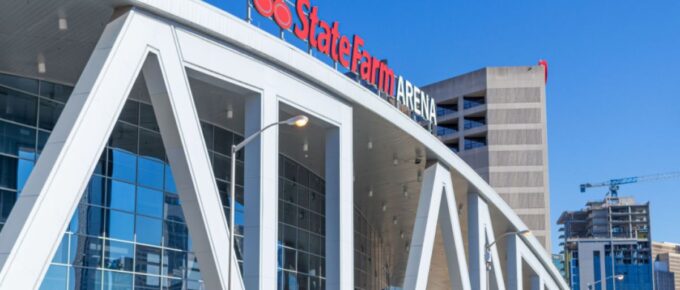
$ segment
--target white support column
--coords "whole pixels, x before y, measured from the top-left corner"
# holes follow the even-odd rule
[[[344,116],[342,126],[328,129],[326,136],[325,168],[326,192],[326,289],[335,290],[354,289],[354,240],[353,223],[354,219],[353,200],[353,162],[352,121],[351,114]]]
[[[522,256],[522,255],[519,243],[522,243],[521,239],[515,235],[507,236],[507,268],[506,272],[507,278],[507,284],[508,290],[522,290],[523,286]]]
[[[492,289],[505,290],[505,286],[501,268],[501,264],[496,245],[493,245],[490,249],[492,265],[491,272],[487,272],[486,265],[486,245],[493,243],[495,239],[488,206],[479,194],[475,193],[468,193],[468,244],[470,260],[470,276],[472,289]],[[496,288],[490,288],[493,284]]]
[[[279,138],[278,127],[274,126],[266,131],[258,138],[245,147],[245,211],[244,270],[244,281],[247,289],[262,290],[277,289],[277,242],[278,200],[278,152]],[[247,98],[245,108],[245,135],[247,136],[258,131],[266,125],[277,122],[279,113],[277,96],[271,90],[267,90],[260,96]]]
[[[229,260],[226,249],[229,245],[228,231],[198,118],[174,35],[172,26],[133,8],[118,17],[107,26],[71,96],[54,130],[11,215],[8,223],[0,235],[0,289],[38,289],[43,277],[110,135],[142,66],[166,150],[180,195],[183,210],[207,289],[227,289],[225,272],[230,261],[236,270],[236,260]],[[231,289],[243,289],[241,276],[237,274]],[[149,52],[154,54],[147,59]]]
[[[423,180],[410,248],[408,262],[404,280],[404,290],[426,290],[427,286],[436,231],[438,223],[442,231],[447,259],[447,264],[452,288],[469,290],[470,286],[461,230],[458,216],[456,203],[449,171],[437,163],[426,169],[423,176]]]

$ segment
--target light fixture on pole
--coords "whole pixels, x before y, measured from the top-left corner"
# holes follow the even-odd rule
[[[491,247],[496,244],[497,241],[511,235],[523,236],[527,237],[531,234],[531,230],[523,230],[521,231],[507,232],[495,238],[493,242],[489,244],[488,241],[485,247],[485,252],[486,272],[487,270],[486,277],[486,284],[488,290],[489,288],[489,279],[490,273],[489,273],[492,267]]]
[[[230,219],[229,221],[230,225],[230,238],[229,257],[228,286],[231,290],[232,281],[231,276],[232,276],[231,261],[233,259],[234,245],[234,238],[235,228],[234,224],[235,216],[235,187],[236,165],[236,153],[243,148],[266,130],[276,126],[285,124],[290,126],[301,127],[306,126],[309,121],[309,117],[302,115],[298,115],[287,120],[270,124],[266,126],[257,132],[254,133],[238,144],[232,145],[231,152],[231,162],[230,195],[230,215],[229,213]]]
[[[588,283],[587,286],[589,290],[592,290],[594,286],[595,285],[607,280],[612,279],[613,281],[616,280],[621,281],[624,279],[624,275],[620,274],[616,275],[614,275],[607,277],[604,279],[596,281],[592,283]]]

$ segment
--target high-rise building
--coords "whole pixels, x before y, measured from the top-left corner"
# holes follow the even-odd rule
[[[550,223],[546,118],[546,76],[544,66],[522,66],[520,67],[488,67],[425,86],[424,89],[437,103],[438,124],[435,129],[439,139],[477,171],[503,198],[517,213],[550,253]]]
[[[655,281],[657,281],[657,290],[668,289],[680,289],[680,244],[664,242],[652,242],[652,255],[654,259],[655,267]],[[670,280],[670,284],[665,282]]]
[[[651,253],[650,222],[649,203],[643,204],[636,203],[634,199],[629,197],[608,197],[601,201],[588,202],[585,209],[563,212],[557,222],[562,228],[558,229],[563,232],[563,241],[567,279],[573,290],[589,290],[589,284],[596,290],[602,289],[631,290],[653,290],[653,266]],[[619,275],[623,275],[623,279],[616,279]]]

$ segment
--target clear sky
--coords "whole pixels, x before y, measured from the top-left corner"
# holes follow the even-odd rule
[[[605,188],[595,189],[586,194],[579,193],[578,184],[586,182],[603,181],[613,178],[660,173],[680,170],[680,1],[538,1],[421,0],[417,1],[353,0],[311,0],[312,4],[319,6],[320,19],[340,21],[341,34],[360,34],[366,42],[366,48],[377,57],[389,59],[391,67],[420,86],[486,66],[534,65],[541,57],[549,62],[550,74],[547,88],[550,179],[553,245],[557,253],[557,227],[554,222],[562,211],[580,209],[586,201],[604,198]],[[652,210],[652,236],[654,240],[680,242],[680,180],[624,185],[619,195],[632,195],[642,202],[650,201]],[[245,0],[209,0],[214,4],[242,14],[245,9]],[[269,25],[259,20],[259,25]]]

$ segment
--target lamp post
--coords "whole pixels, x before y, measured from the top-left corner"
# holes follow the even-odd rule
[[[594,285],[598,284],[605,280],[609,280],[609,279],[621,281],[624,279],[624,275],[620,274],[618,275],[614,275],[607,277],[604,279],[599,280],[592,283],[588,283],[588,289],[591,290],[593,289]]]
[[[487,275],[486,276],[487,283],[486,284],[488,290],[489,288],[489,273],[492,268],[492,261],[491,252],[490,250],[492,246],[496,244],[497,241],[511,235],[516,235],[527,236],[531,234],[531,230],[523,230],[521,231],[507,232],[495,238],[493,242],[489,244],[488,241],[486,246],[485,247],[485,258]]]
[[[272,127],[285,124],[286,125],[298,127],[303,127],[307,125],[309,118],[303,115],[298,115],[287,120],[270,124],[266,126],[257,132],[254,133],[238,144],[232,145],[231,152],[231,166],[230,189],[230,237],[228,277],[229,289],[231,289],[232,281],[232,277],[231,261],[233,258],[235,235],[235,228],[234,224],[235,218],[235,191],[236,161],[236,153],[243,148],[249,143],[264,132],[266,130]]]

